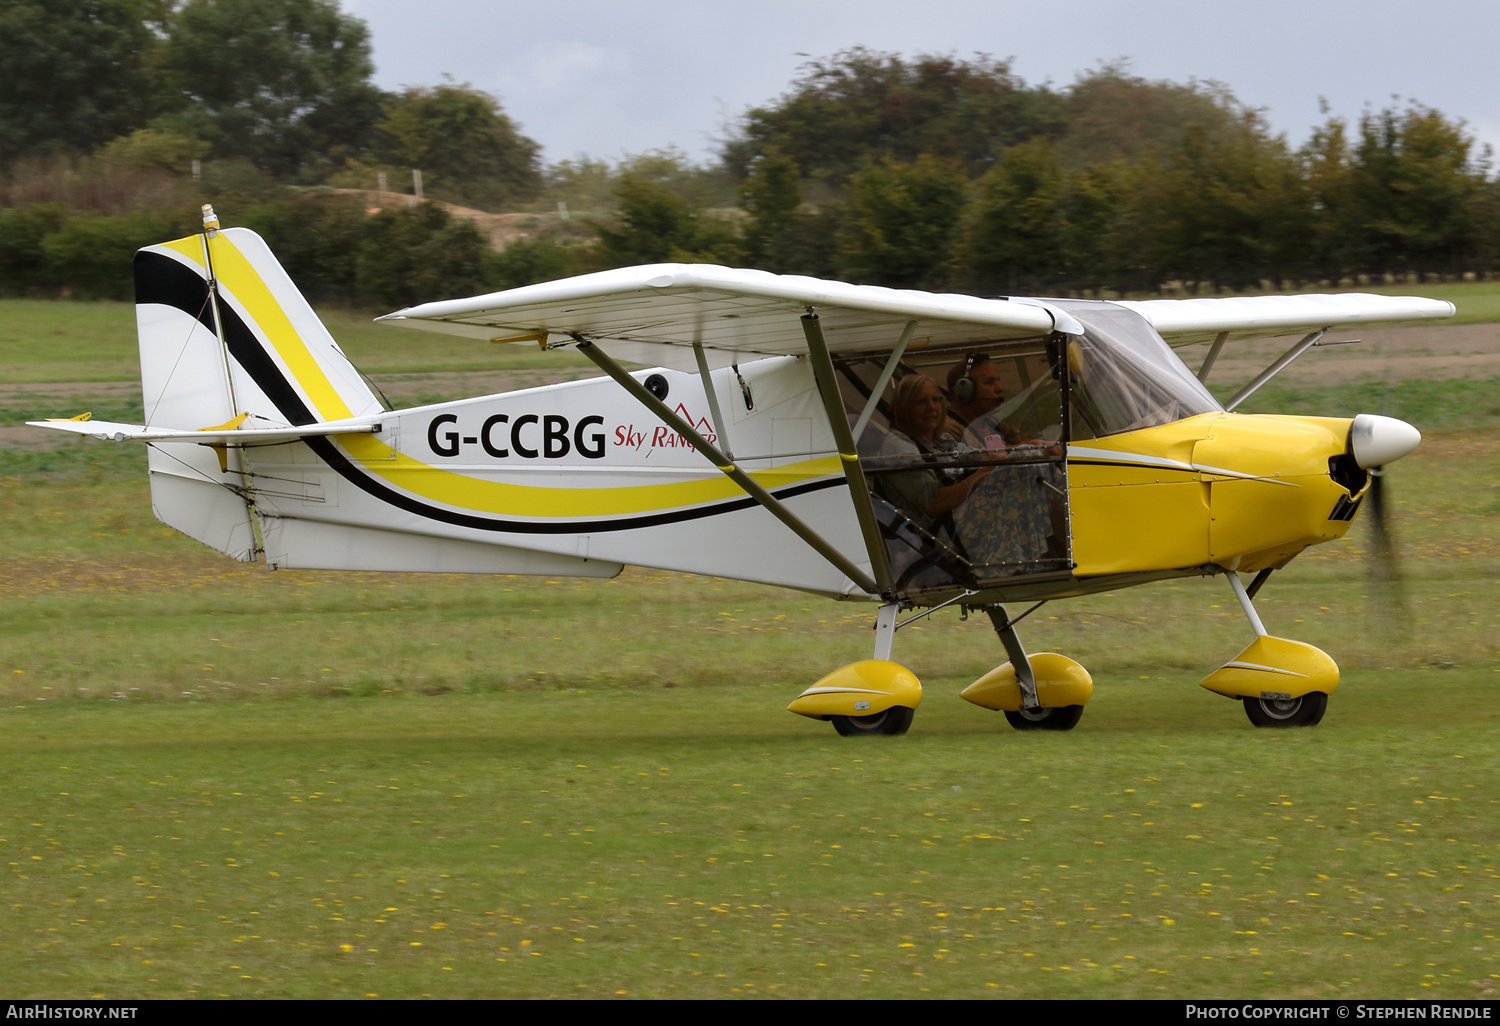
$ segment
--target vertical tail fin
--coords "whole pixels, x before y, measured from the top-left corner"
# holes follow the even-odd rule
[[[149,426],[188,429],[218,426],[246,413],[246,428],[292,426],[379,413],[381,405],[262,240],[248,229],[228,229],[141,249],[135,259],[136,302],[145,420]],[[238,458],[227,464],[207,448],[174,446],[169,453],[153,445],[150,458],[153,505],[159,519],[199,541],[242,560],[254,559],[256,550],[254,521]]]
[[[201,425],[166,422],[181,416],[193,418],[211,405],[225,414],[211,424],[242,413],[250,413],[248,426],[283,426],[349,418],[379,412],[381,405],[258,234],[247,229],[233,228],[206,237],[198,235],[140,250],[135,265],[139,335],[147,422],[154,426],[195,427]],[[213,380],[221,386],[214,401],[207,394]],[[196,321],[207,335],[189,331],[190,320]],[[220,366],[217,376],[207,373],[210,362]]]

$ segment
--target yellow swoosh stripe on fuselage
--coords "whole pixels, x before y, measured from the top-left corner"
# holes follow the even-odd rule
[[[472,477],[430,465],[397,452],[373,436],[339,436],[336,440],[363,470],[410,494],[462,510],[500,515],[542,518],[564,518],[625,515],[668,510],[745,497],[745,493],[732,479],[718,476],[692,481],[633,486],[568,488],[515,484]],[[842,472],[836,457],[826,457],[750,473],[751,477],[769,490]]]

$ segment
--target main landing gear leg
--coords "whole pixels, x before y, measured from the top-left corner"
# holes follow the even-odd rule
[[[897,617],[901,608],[899,603],[892,602],[882,605],[877,613],[873,659],[886,661],[890,660],[897,626]]]
[[[1262,570],[1248,591],[1236,571],[1227,571],[1228,582],[1257,637],[1242,653],[1201,682],[1201,686],[1222,695],[1241,700],[1248,718],[1256,727],[1281,727],[1314,726],[1320,722],[1326,711],[1328,696],[1338,684],[1338,670],[1332,659],[1311,645],[1269,636],[1252,602],[1253,594],[1270,574]]]
[[[1017,682],[1022,692],[1024,708],[1028,710],[1040,709],[1040,702],[1036,690],[1035,679],[1029,660],[1017,633],[1003,605],[995,604],[986,607],[986,611],[1011,663],[1015,670]]]
[[[1003,606],[997,604],[984,607],[1014,669],[1015,684],[1021,692],[1021,707],[1017,710],[1004,710],[1004,715],[1012,727],[1019,730],[1045,729],[1056,730],[1069,730],[1077,725],[1083,710],[1083,704],[1043,707],[1038,692],[1035,669],[1022,644],[1011,620]],[[1042,659],[1058,659],[1054,656]]]

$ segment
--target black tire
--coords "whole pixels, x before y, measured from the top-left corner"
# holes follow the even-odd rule
[[[1084,708],[1081,704],[1063,707],[1045,708],[1015,712],[1006,711],[1004,715],[1012,727],[1018,730],[1071,730],[1078,724]]]
[[[883,712],[861,717],[831,716],[830,718],[836,731],[842,736],[902,735],[907,732],[914,718],[914,710],[908,707],[894,706]]]
[[[1315,726],[1321,721],[1326,711],[1328,695],[1321,692],[1311,692],[1303,696],[1288,700],[1280,700],[1246,697],[1243,702],[1247,717],[1256,727],[1277,728]]]

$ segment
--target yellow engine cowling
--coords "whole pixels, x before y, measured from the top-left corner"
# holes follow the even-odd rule
[[[917,677],[908,668],[887,660],[863,660],[840,668],[827,675],[805,691],[787,707],[789,711],[815,719],[825,720],[832,716],[864,717],[876,715],[898,706],[915,710],[921,704],[922,688]]]
[[[1218,694],[1234,698],[1294,699],[1313,692],[1333,693],[1339,684],[1339,670],[1334,660],[1321,650],[1308,644],[1272,636],[1260,636],[1236,657],[1200,682],[1200,686]]]
[[[1368,482],[1350,488],[1333,479],[1331,461],[1348,453],[1351,420],[1216,413],[1070,445],[1069,452],[1069,497],[1073,553],[1078,577],[1214,564],[1248,572],[1281,565],[1308,546],[1342,537]]]
[[[1214,421],[1210,435],[1194,446],[1194,460],[1201,468],[1224,467],[1239,473],[1258,475],[1253,479],[1203,473],[1210,486],[1209,558],[1218,565],[1249,572],[1279,565],[1309,546],[1343,537],[1355,512],[1352,500],[1362,496],[1362,490],[1354,495],[1330,477],[1330,460],[1347,451],[1350,420],[1334,418],[1229,415]]]
[[[1043,708],[1058,708],[1086,704],[1092,695],[1092,680],[1086,669],[1070,658],[1054,653],[1040,653],[1029,657],[1040,703]],[[995,711],[1018,712],[1023,708],[1022,694],[1012,663],[1006,662],[981,677],[962,692],[961,697],[972,703]]]

